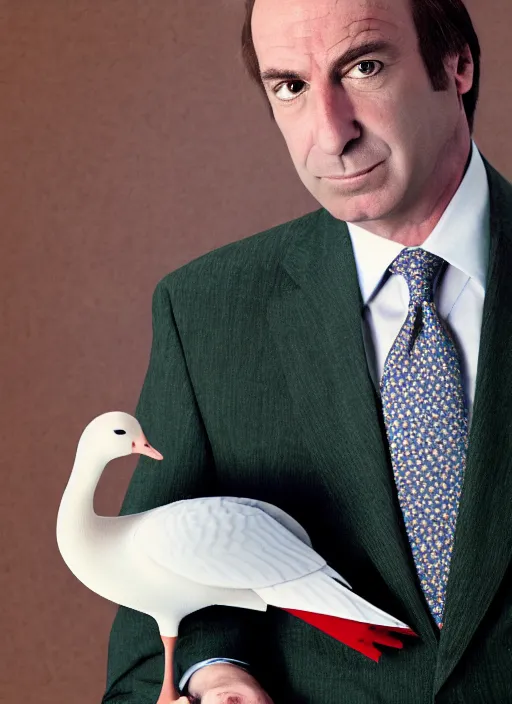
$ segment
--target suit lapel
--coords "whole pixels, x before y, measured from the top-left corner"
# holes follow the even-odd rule
[[[287,274],[275,290],[268,308],[269,325],[276,344],[299,421],[314,464],[321,470],[321,479],[348,516],[358,542],[368,554],[409,618],[409,624],[431,648],[437,645],[435,630],[416,582],[413,565],[399,520],[399,509],[382,428],[377,400],[368,372],[362,337],[362,303],[350,238],[345,224],[321,210],[302,220],[302,228],[293,234],[293,242],[282,264]]]
[[[482,325],[472,426],[470,432],[466,471],[460,503],[450,575],[447,589],[445,623],[441,636],[436,682],[436,691],[440,688],[459,660],[489,607],[511,558],[512,544],[512,350],[511,342],[512,324],[512,187],[484,160],[489,180],[491,204],[491,247]]]

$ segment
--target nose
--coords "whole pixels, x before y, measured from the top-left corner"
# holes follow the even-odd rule
[[[317,94],[315,102],[315,141],[318,148],[324,153],[337,156],[342,154],[348,142],[358,138],[361,133],[361,128],[356,119],[354,105],[346,90],[341,85],[325,87],[321,93]]]

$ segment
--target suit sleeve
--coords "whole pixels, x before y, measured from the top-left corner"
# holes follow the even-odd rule
[[[153,337],[149,365],[135,413],[150,443],[163,454],[164,460],[157,462],[144,456],[140,457],[121,509],[121,515],[140,512],[178,500],[216,494],[215,465],[186,365],[185,357],[172,309],[168,282],[169,276],[157,285],[153,297]],[[120,606],[113,624],[109,644],[106,691],[102,700],[103,704],[154,704],[159,695],[163,678],[164,662],[163,647],[154,618]],[[199,662],[213,658],[226,658],[251,663],[260,650],[258,640],[265,614],[241,609],[214,606],[190,615],[181,622],[175,656],[174,678],[176,686],[189,668]]]

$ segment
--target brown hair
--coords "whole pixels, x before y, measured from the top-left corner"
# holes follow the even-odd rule
[[[413,18],[419,41],[419,49],[433,89],[437,91],[447,90],[448,82],[443,62],[448,57],[462,52],[467,44],[470,50],[474,65],[473,83],[471,89],[462,96],[464,108],[471,133],[473,132],[474,116],[479,93],[480,71],[480,45],[469,14],[462,0],[410,0]],[[266,95],[260,76],[259,65],[252,38],[251,21],[255,0],[245,0],[246,13],[241,38],[243,62],[250,76]]]

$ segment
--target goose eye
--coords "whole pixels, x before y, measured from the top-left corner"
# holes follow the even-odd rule
[[[126,434],[126,431],[121,429],[118,429],[114,430],[114,433],[118,435],[122,435]]]

